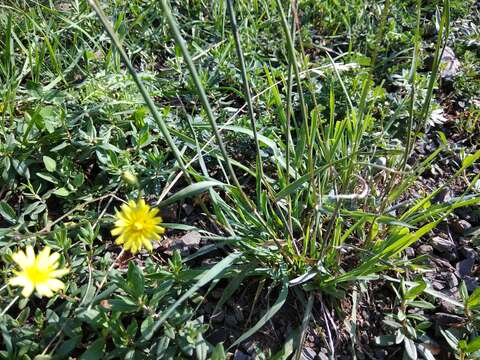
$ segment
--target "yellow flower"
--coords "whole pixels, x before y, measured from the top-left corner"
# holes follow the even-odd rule
[[[9,285],[14,286],[19,286],[23,287],[22,294],[25,297],[29,297],[35,289],[39,297],[45,296],[50,298],[56,292],[64,288],[64,283],[58,279],[67,273],[69,269],[58,269],[59,264],[58,262],[60,255],[57,253],[50,254],[50,248],[46,247],[36,256],[31,245],[26,247],[26,253],[21,250],[12,255],[13,261],[19,265],[20,271],[13,271],[16,276],[9,280]]]
[[[164,233],[165,229],[157,224],[162,222],[161,217],[157,216],[158,209],[150,209],[150,206],[146,204],[144,200],[140,199],[136,204],[132,199],[126,204],[122,205],[121,211],[117,211],[116,216],[117,220],[114,228],[111,232],[113,236],[118,236],[116,240],[116,244],[123,244],[124,249],[129,251],[134,254],[141,250],[143,246],[150,252],[153,248],[151,241],[160,239],[160,235]]]

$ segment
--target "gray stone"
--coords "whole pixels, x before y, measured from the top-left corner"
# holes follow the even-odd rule
[[[474,264],[474,259],[470,258],[461,261],[456,264],[456,268],[459,275],[462,278],[466,277],[471,275],[473,266]]]
[[[442,79],[451,79],[455,77],[458,73],[460,69],[460,63],[455,54],[452,48],[446,46],[443,53],[441,57],[441,72],[440,74]]]
[[[433,198],[432,202],[435,203],[443,203],[451,201],[453,197],[453,192],[449,189],[443,189]]]
[[[428,255],[433,253],[433,248],[431,245],[423,244],[418,247],[416,251],[419,255]]]
[[[409,247],[405,249],[405,253],[407,256],[407,257],[411,258],[415,257],[415,252],[413,248]]]
[[[477,254],[475,250],[469,247],[461,247],[460,250],[460,254],[464,256],[467,259],[473,259],[473,260],[477,258]]]
[[[180,241],[183,246],[185,246],[189,247],[193,246],[197,246],[200,244],[201,236],[198,232],[188,232],[179,239],[179,243]]]
[[[446,287],[445,286],[442,282],[434,280],[432,283],[432,287],[436,290],[442,290]]]
[[[452,252],[455,248],[455,244],[452,240],[443,238],[444,237],[436,236],[432,238],[431,237],[430,243],[433,248],[439,252],[444,253]]]
[[[459,281],[455,274],[451,273],[444,273],[446,281],[447,281],[448,285],[450,288],[454,288],[458,286],[459,285]]]
[[[441,300],[440,302],[440,306],[441,310],[448,312],[454,312],[456,310],[456,306],[450,303],[449,301]]]
[[[462,220],[458,220],[451,223],[451,227],[454,232],[459,235],[463,235],[466,231],[470,229],[472,226],[468,221],[461,219]]]

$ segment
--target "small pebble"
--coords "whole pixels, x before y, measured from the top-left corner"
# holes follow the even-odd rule
[[[468,221],[461,219],[462,220],[458,220],[451,223],[451,227],[453,231],[459,235],[463,235],[466,231],[470,229],[472,226]]]
[[[433,253],[433,248],[431,245],[423,244],[418,247],[416,251],[419,255],[428,255]]]
[[[431,237],[430,243],[433,248],[437,251],[442,253],[446,253],[454,251],[455,247],[455,243],[452,240],[443,238],[444,237],[436,236],[432,238]]]
[[[444,273],[445,278],[447,281],[448,285],[450,288],[454,288],[458,286],[459,285],[459,281],[456,275],[452,273]]]
[[[466,277],[471,275],[473,266],[474,264],[474,260],[470,258],[461,261],[456,264],[456,268],[459,275],[462,278]]]

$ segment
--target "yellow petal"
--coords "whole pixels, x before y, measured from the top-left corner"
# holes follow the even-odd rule
[[[63,282],[57,279],[49,279],[46,284],[52,291],[56,292],[65,287],[63,286],[65,286]]]
[[[143,242],[143,244],[148,251],[152,251],[153,249],[153,247],[152,242],[146,239]]]
[[[19,265],[19,267],[23,269],[24,268],[28,267],[30,264],[28,259],[24,252],[20,250],[16,254],[15,252],[12,256],[13,261]]]
[[[39,284],[36,286],[36,290],[39,296],[42,297],[42,296],[51,297],[53,296],[53,292],[50,289],[46,284]]]
[[[120,235],[115,241],[116,244],[119,245],[123,244],[125,242],[125,238],[124,235]]]
[[[65,269],[60,269],[52,271],[49,274],[51,278],[59,278],[69,273],[69,269],[63,268]]]
[[[60,254],[58,253],[52,253],[48,258],[46,262],[48,264],[47,266],[56,268],[58,265],[57,263],[60,257]]]
[[[21,293],[23,297],[24,296],[26,298],[30,296],[34,290],[34,287],[32,283],[28,282],[24,287]]]
[[[121,234],[123,230],[121,227],[116,227],[112,229],[111,232],[112,236],[116,236]]]
[[[42,263],[47,262],[50,254],[50,249],[47,245],[42,251],[40,251],[38,255],[38,259],[39,263]]]
[[[130,245],[130,251],[132,254],[136,254],[138,251],[138,247],[136,243],[135,242],[131,242]]]
[[[29,266],[32,265],[35,261],[35,254],[32,246],[28,245],[26,249],[26,255]]]
[[[8,283],[11,286],[20,286],[24,287],[28,285],[31,282],[24,276],[21,275],[14,277],[9,280]]]

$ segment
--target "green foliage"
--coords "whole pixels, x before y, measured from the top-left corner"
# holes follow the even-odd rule
[[[430,360],[435,358],[430,349],[425,345],[432,342],[426,332],[432,325],[428,318],[423,315],[421,311],[413,312],[412,309],[434,309],[435,305],[423,299],[417,299],[424,291],[428,286],[423,280],[413,284],[410,288],[407,288],[404,282],[401,282],[399,291],[394,288],[399,304],[397,313],[393,314],[386,314],[384,324],[393,330],[393,334],[379,336],[375,340],[377,345],[382,346],[401,345],[404,349],[402,358],[416,360],[420,354],[422,358]]]

